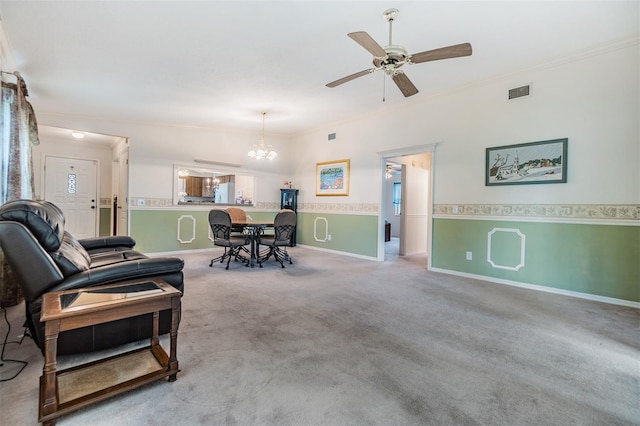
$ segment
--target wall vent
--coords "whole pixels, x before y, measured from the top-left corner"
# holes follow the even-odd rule
[[[526,85],[524,86],[523,86],[511,89],[508,92],[508,98],[509,100],[526,96],[530,96],[530,85]]]
[[[336,138],[336,133],[332,133],[328,134],[328,140],[335,140]]]

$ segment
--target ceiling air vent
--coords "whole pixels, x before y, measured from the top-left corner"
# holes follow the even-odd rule
[[[328,140],[335,140],[336,138],[336,133],[332,133],[328,134]]]
[[[530,94],[530,85],[527,85],[523,86],[511,89],[508,92],[508,98],[509,100],[518,98],[531,95]]]

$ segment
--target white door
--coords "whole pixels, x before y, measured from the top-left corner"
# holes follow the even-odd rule
[[[128,148],[119,153],[118,158],[118,178],[117,211],[117,235],[128,235],[128,176],[129,154]]]
[[[65,218],[65,229],[78,239],[96,236],[97,210],[97,189],[98,185],[97,174],[97,161],[49,156],[45,156],[45,165],[44,198],[58,206],[63,211]]]

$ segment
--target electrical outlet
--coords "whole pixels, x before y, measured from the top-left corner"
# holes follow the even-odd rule
[[[471,251],[467,251],[466,254],[466,260],[472,260],[472,253]]]
[[[331,234],[327,235],[327,240],[330,241],[331,241],[331,235],[329,235]]]
[[[145,204],[145,200],[143,199],[137,199],[137,206],[144,206]]]

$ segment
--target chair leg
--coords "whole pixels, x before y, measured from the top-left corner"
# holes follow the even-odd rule
[[[287,250],[286,247],[285,247],[283,251],[285,257],[286,258],[284,259],[289,261],[289,264],[292,264],[292,259],[290,255],[289,255]]]
[[[285,268],[283,261],[284,260],[282,256],[281,255],[281,250],[277,247],[275,247],[273,251],[274,257],[280,264],[282,268]]]
[[[228,270],[230,265],[230,262],[232,258],[236,261],[244,262],[245,266],[249,266],[249,259],[241,255],[240,253],[242,246],[236,247],[229,247],[226,251],[221,260],[220,263],[223,263],[226,258],[227,262],[225,269]]]
[[[234,258],[234,249],[231,248],[229,251],[228,259],[227,260],[227,264],[225,269],[228,270],[229,268],[230,261],[233,256]],[[236,252],[235,254],[237,254]]]
[[[287,250],[285,246],[284,248],[277,247],[276,250],[276,254],[278,255],[280,263],[282,264],[284,260],[285,261],[289,261],[290,264],[292,264],[292,259],[289,255]]]
[[[268,260],[273,253],[273,247],[271,246],[264,246],[266,247],[265,254],[261,256],[260,251],[258,246],[257,253],[257,259],[260,267],[262,267],[262,264]]]
[[[224,247],[224,251],[222,255],[219,256],[212,259],[211,258],[210,265],[208,266],[212,267],[214,262],[216,262],[223,263],[226,258],[227,254],[227,247]]]

